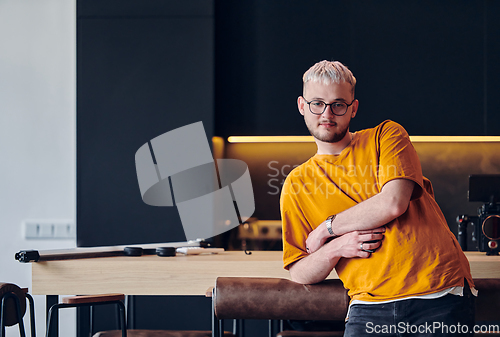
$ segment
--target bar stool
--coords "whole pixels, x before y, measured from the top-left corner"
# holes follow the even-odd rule
[[[31,335],[33,337],[36,335],[34,311],[34,302],[32,297],[28,292],[28,288],[23,288],[11,283],[0,283],[0,298],[1,302],[0,313],[0,337],[5,337],[5,327],[10,326],[19,325],[19,331],[21,337],[26,337],[23,318],[26,311],[26,299],[29,303]]]
[[[104,294],[102,295],[76,296],[66,297],[62,298],[62,303],[55,304],[49,309],[47,333],[46,336],[49,336],[53,314],[56,311],[63,308],[76,307],[88,307],[92,308],[97,305],[101,305],[112,304],[116,305],[119,311],[120,321],[120,330],[103,331],[93,334],[93,316],[91,312],[90,319],[90,335],[94,337],[212,337],[212,331],[197,331],[193,330],[189,331],[165,330],[126,329],[126,324],[125,309],[122,301],[126,298],[124,294]],[[226,331],[223,336],[226,337],[236,337],[231,333]]]

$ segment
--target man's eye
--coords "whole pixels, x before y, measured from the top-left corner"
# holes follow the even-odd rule
[[[312,101],[311,104],[312,106],[317,107],[323,107],[325,103],[320,101]]]
[[[337,103],[333,103],[332,106],[334,108],[343,108],[347,105],[344,103],[339,102]]]

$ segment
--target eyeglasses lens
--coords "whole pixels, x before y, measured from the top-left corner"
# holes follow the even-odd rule
[[[322,101],[311,101],[309,105],[310,109],[310,111],[314,114],[322,114],[326,109],[326,103]],[[342,102],[336,102],[331,104],[330,105],[333,113],[340,116],[346,113],[347,106],[348,105]]]

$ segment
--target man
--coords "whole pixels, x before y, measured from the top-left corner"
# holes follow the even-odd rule
[[[348,290],[351,300],[344,336],[371,336],[381,333],[387,335],[445,335],[471,331],[474,323],[474,287],[468,262],[434,199],[430,182],[422,176],[420,162],[405,130],[396,122],[386,121],[374,128],[351,133],[349,129],[350,122],[358,112],[359,102],[354,97],[356,80],[349,69],[339,62],[322,61],[310,68],[304,75],[303,95],[298,98],[298,108],[317,145],[317,154],[289,174],[283,186],[281,197],[281,209],[283,225],[284,267],[289,270],[292,280],[305,284],[317,283],[325,279],[334,268]]]

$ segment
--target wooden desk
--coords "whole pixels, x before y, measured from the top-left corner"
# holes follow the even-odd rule
[[[216,278],[221,276],[232,277],[264,277],[289,278],[289,272],[283,269],[282,258],[282,252],[276,251],[253,251],[250,256],[241,251],[229,251],[220,254],[212,255],[197,255],[169,257],[159,257],[155,255],[138,257],[112,257],[38,262],[32,264],[32,293],[39,295],[96,294],[105,293],[122,293],[130,295],[204,295],[208,288],[214,286]],[[487,256],[483,253],[477,252],[466,252],[470,264],[473,278],[500,278],[500,256]],[[333,272],[329,278],[338,278],[337,273]]]

